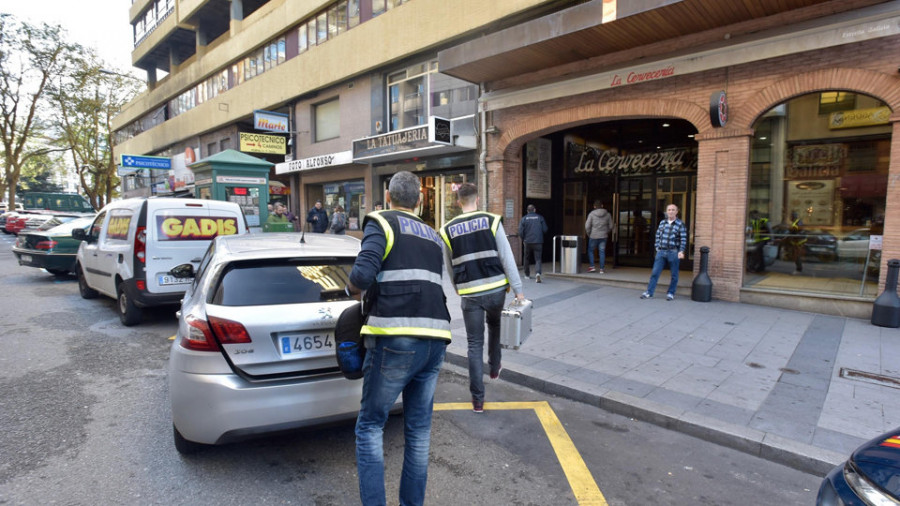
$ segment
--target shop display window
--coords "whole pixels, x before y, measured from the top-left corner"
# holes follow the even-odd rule
[[[360,230],[362,219],[366,213],[372,209],[366,209],[365,190],[365,183],[363,179],[323,184],[324,199],[323,200],[323,206],[327,211],[330,217],[334,210],[334,207],[338,205],[342,206],[348,219],[347,229],[353,231]]]
[[[828,91],[796,97],[770,110],[756,122],[751,148],[744,286],[788,291],[869,297],[876,297],[881,263],[881,244],[885,215],[891,133],[889,122],[890,110],[877,98],[841,91]]]

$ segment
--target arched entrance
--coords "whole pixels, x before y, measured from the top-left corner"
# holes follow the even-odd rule
[[[561,168],[553,171],[552,183],[555,189],[548,205],[532,199],[529,153],[530,142],[523,149],[524,190],[526,203],[535,203],[545,214],[552,228],[550,235],[585,235],[585,220],[597,199],[613,215],[614,226],[607,242],[607,265],[650,267],[653,261],[655,232],[659,221],[664,218],[666,205],[674,203],[679,206],[680,216],[692,231],[695,218],[697,159],[696,129],[690,122],[676,118],[651,118],[647,119],[614,120],[580,125],[546,135],[540,141],[552,147],[552,166]],[[682,269],[691,270],[692,262],[682,262]],[[689,261],[693,252],[688,251]]]

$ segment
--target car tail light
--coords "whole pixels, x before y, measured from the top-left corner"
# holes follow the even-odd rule
[[[191,315],[185,316],[185,321],[188,327],[188,332],[181,340],[180,345],[187,349],[197,351],[219,351],[220,349],[217,343],[213,337],[212,332],[206,320]]]
[[[222,344],[232,344],[251,343],[252,341],[246,329],[241,323],[216,317],[209,317],[209,324],[212,329],[219,338]]]
[[[135,234],[134,247],[134,255],[141,263],[145,263],[146,255],[146,231],[145,227],[138,227]]]
[[[58,243],[52,240],[48,240],[44,241],[40,241],[35,245],[35,249],[42,250],[52,250]]]

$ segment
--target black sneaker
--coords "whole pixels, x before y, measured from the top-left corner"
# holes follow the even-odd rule
[[[478,413],[483,413],[483,401],[478,401],[473,398],[472,401],[473,408],[473,412]]]
[[[495,380],[499,378],[500,373],[503,369],[502,364],[496,371],[492,371],[489,376],[491,380]]]

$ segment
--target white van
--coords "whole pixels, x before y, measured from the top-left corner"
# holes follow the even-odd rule
[[[170,271],[175,267],[187,263],[198,264],[213,238],[219,235],[245,234],[248,229],[242,210],[237,203],[209,200],[174,198],[133,198],[107,204],[98,214],[89,231],[76,230],[72,237],[82,240],[76,256],[76,269],[81,297],[88,299],[97,297],[100,293],[118,300],[117,308],[122,322],[126,327],[139,323],[143,314],[140,308],[178,303],[193,278],[180,276]]]

